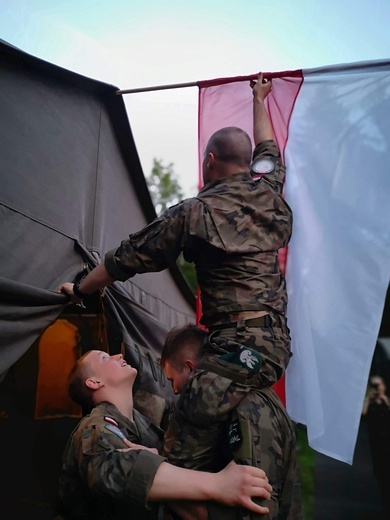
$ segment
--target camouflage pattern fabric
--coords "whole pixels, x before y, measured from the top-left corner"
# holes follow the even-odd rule
[[[234,411],[228,423],[228,437],[233,456],[237,463],[250,465],[262,468],[266,473],[273,488],[270,501],[261,501],[260,503],[269,507],[270,513],[266,516],[244,512],[241,517],[246,520],[260,518],[270,520],[302,520],[301,493],[296,447],[295,429],[284,408],[274,392],[270,389],[250,392]],[[226,518],[224,514],[218,518]]]
[[[198,371],[184,389],[177,406],[177,410],[173,413],[164,439],[163,455],[167,456],[169,462],[183,467],[208,471],[218,471],[234,458],[237,463],[261,467],[266,473],[273,488],[271,500],[259,502],[270,509],[269,515],[257,515],[236,508],[232,509],[212,503],[208,507],[209,520],[230,519],[302,520],[300,488],[295,442],[295,432],[294,427],[278,397],[271,389],[256,390],[236,383],[220,375],[205,371]]]
[[[204,349],[206,353],[217,354],[221,355],[230,352],[234,352],[243,347],[247,347],[260,354],[261,360],[261,364],[260,371],[256,372],[248,370],[245,379],[245,384],[253,387],[260,388],[273,385],[283,374],[288,365],[291,356],[290,345],[290,334],[285,317],[270,313],[269,316],[271,323],[269,327],[251,327],[246,325],[245,322],[238,322],[235,326],[211,332],[206,338],[204,345]],[[220,363],[217,357],[211,356],[211,362]],[[210,365],[204,363],[202,368],[211,369]]]
[[[186,260],[195,264],[200,291],[203,315],[201,323],[207,327],[226,321],[227,317],[235,312],[267,310],[282,315],[286,312],[287,298],[285,282],[278,264],[278,250],[289,243],[292,229],[292,211],[281,196],[285,173],[275,141],[269,140],[259,144],[254,151],[254,159],[265,159],[273,165],[272,171],[260,177],[247,173],[240,173],[209,183],[202,188],[196,197],[185,200],[169,209],[159,218],[121,243],[120,247],[107,253],[104,263],[108,271],[116,280],[125,280],[137,273],[163,270],[171,265],[182,250]]]
[[[262,359],[261,371],[247,374],[240,370],[243,381],[229,377],[237,370],[233,364],[224,382],[222,375],[207,373],[211,380],[190,390],[191,398],[181,399],[175,421],[169,427],[166,438],[166,450],[173,462],[186,465],[195,463],[198,469],[203,468],[210,456],[213,463],[221,456],[212,454],[220,435],[230,413],[248,392],[250,387],[270,385],[280,378],[290,360],[290,339],[285,317],[287,305],[287,297],[285,281],[278,264],[278,250],[288,244],[292,230],[292,213],[282,196],[285,169],[281,162],[280,153],[274,141],[270,140],[259,144],[254,151],[253,161],[265,160],[270,167],[268,173],[259,176],[254,172],[240,173],[209,183],[202,188],[197,196],[170,208],[159,218],[121,243],[120,247],[106,254],[105,263],[107,271],[115,280],[125,280],[139,273],[163,270],[173,263],[182,251],[186,260],[195,264],[203,314],[200,322],[208,328],[229,322],[237,322],[237,312],[268,312],[273,319],[272,327],[245,330],[245,334],[237,335],[238,327],[217,331],[212,337],[210,354],[216,347],[224,349],[220,353],[234,352],[238,345],[246,345],[259,353]],[[188,443],[189,449],[182,449],[182,444]],[[192,382],[193,386],[199,381],[196,377]]]
[[[174,465],[191,469],[217,471],[223,468],[230,459],[226,460],[219,452],[220,440],[225,422],[229,419],[230,413],[249,392],[249,388],[232,382],[231,380],[211,372],[200,371],[190,380],[183,390],[175,410],[170,416],[167,430],[165,434],[162,455],[168,457],[170,462]]]
[[[130,441],[150,447],[161,447],[163,434],[161,430],[134,409],[134,422],[123,416],[113,404],[101,403],[88,415],[81,420],[71,435],[64,452],[62,469],[59,486],[59,518],[66,520],[70,519],[119,520],[157,520],[158,505],[149,506],[146,498],[159,466],[165,459],[146,450],[123,452],[117,450],[127,448],[121,438],[123,434]]]

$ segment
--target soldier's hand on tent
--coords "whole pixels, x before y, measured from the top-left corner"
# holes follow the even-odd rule
[[[57,288],[57,292],[61,293],[66,294],[70,297],[70,301],[73,303],[79,304],[82,300],[77,297],[74,293],[73,290],[73,285],[75,284],[68,282],[62,284]]]

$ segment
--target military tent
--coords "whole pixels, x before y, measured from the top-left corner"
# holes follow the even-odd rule
[[[52,518],[61,453],[66,439],[82,412],[70,402],[66,392],[66,377],[75,359],[84,351],[96,345],[113,353],[123,351],[128,361],[139,369],[135,401],[138,408],[160,425],[164,422],[167,411],[176,398],[161,371],[158,360],[166,333],[171,327],[195,321],[194,298],[176,266],[162,272],[137,276],[124,283],[116,282],[100,294],[87,299],[85,309],[69,304],[67,297],[56,292],[58,285],[97,265],[104,257],[105,252],[119,245],[122,240],[156,217],[144,177],[122,96],[116,94],[118,88],[74,73],[27,54],[5,42],[0,41],[0,312],[0,412],[1,460],[5,482],[2,486],[2,509],[15,517]]]

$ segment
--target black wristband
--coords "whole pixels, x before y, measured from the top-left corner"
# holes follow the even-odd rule
[[[82,300],[88,296],[87,294],[82,292],[79,288],[79,284],[81,283],[81,279],[80,281],[73,284],[73,292],[78,299]]]

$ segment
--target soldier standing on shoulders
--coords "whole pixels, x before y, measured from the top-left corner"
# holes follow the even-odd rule
[[[251,82],[253,97],[255,149],[252,156],[252,143],[247,133],[236,127],[224,127],[211,136],[204,152],[203,169],[204,186],[195,197],[187,199],[169,209],[145,228],[131,235],[117,248],[107,253],[104,261],[76,284],[67,282],[58,287],[58,291],[68,293],[74,303],[78,303],[88,295],[118,280],[124,281],[138,273],[160,271],[170,266],[182,251],[186,260],[195,264],[203,312],[201,323],[210,331],[204,348],[211,353],[239,354],[242,345],[256,351],[257,367],[250,375],[254,378],[247,382],[255,386],[270,386],[282,377],[290,358],[290,338],[286,317],[287,297],[285,281],[278,264],[278,250],[289,244],[292,228],[292,212],[282,196],[285,171],[264,104],[265,99],[272,89],[272,83],[259,74],[257,82]]]

